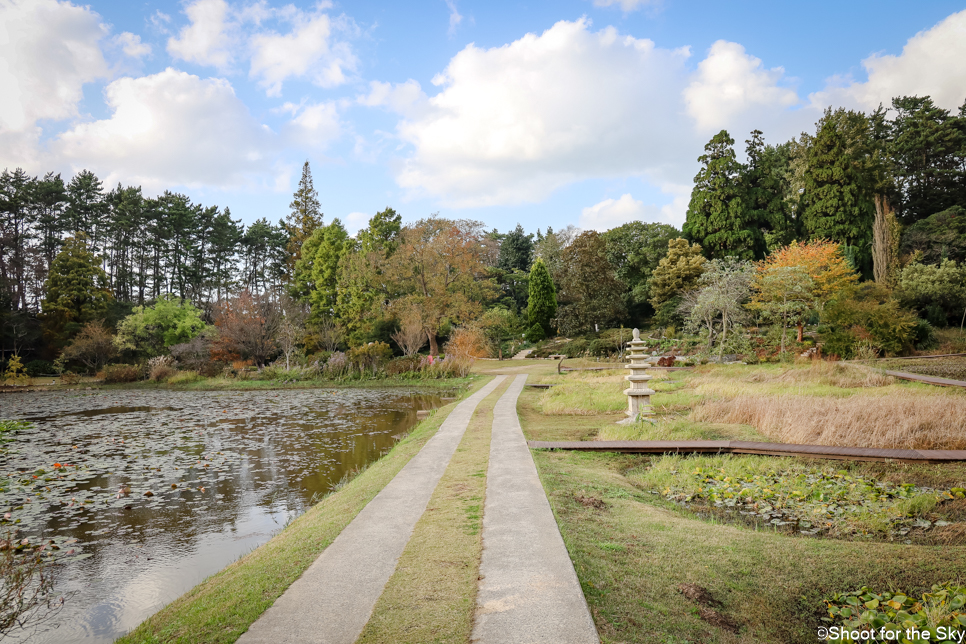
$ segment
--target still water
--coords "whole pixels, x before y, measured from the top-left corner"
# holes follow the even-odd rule
[[[416,423],[416,411],[441,405],[439,396],[396,390],[362,389],[316,389],[248,392],[119,391],[6,394],[0,397],[0,417],[31,420],[35,427],[18,433],[6,454],[0,454],[0,518],[0,537],[16,529],[16,540],[28,539],[32,549],[41,546],[56,559],[56,593],[69,596],[62,610],[42,627],[9,641],[43,644],[71,642],[94,644],[113,641],[200,581],[262,544],[354,470],[378,458]]]

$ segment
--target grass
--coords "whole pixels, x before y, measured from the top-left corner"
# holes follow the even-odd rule
[[[966,578],[966,539],[962,533],[943,547],[791,535],[772,527],[730,524],[712,513],[699,513],[667,499],[658,486],[668,487],[695,459],[608,454],[536,451],[534,458],[603,642],[812,642],[826,612],[824,597],[864,586],[924,593],[935,583]],[[570,440],[592,438],[615,420],[615,416],[551,416],[542,414],[543,394],[530,389],[522,394],[518,407],[524,432],[529,440]],[[853,473],[875,481],[939,488],[966,479],[966,467],[866,463]],[[664,430],[693,436],[755,431],[746,426],[702,424],[675,419],[673,411],[657,426],[640,426],[641,434]],[[753,388],[781,376],[782,368],[719,368],[723,381],[739,379],[739,386]],[[758,459],[763,465],[800,473],[819,464],[795,459]],[[800,385],[835,396],[848,396],[837,384],[807,381]],[[722,387],[710,369],[693,374],[675,373],[674,378],[704,378],[703,386]],[[966,503],[962,499],[944,502],[961,523],[966,517]],[[928,513],[932,511],[918,499],[895,511]],[[757,457],[730,457],[735,466],[749,463]],[[692,386],[673,383],[676,395]],[[740,380],[764,375],[760,383]],[[667,460],[657,472],[647,467]],[[703,457],[710,463],[720,463],[714,457]]]
[[[421,424],[386,455],[342,488],[313,507],[270,541],[200,584],[144,622],[128,635],[118,640],[121,644],[174,642],[233,643],[303,572],[372,498],[379,492],[426,443],[457,403],[442,408]],[[480,379],[472,389],[480,388],[486,379]]]
[[[392,576],[373,610],[373,614],[357,642],[361,644],[384,643],[467,642],[470,638],[476,601],[479,565],[482,548],[482,516],[494,405],[510,384],[508,380],[479,404],[464,436],[402,555]]]
[[[875,369],[819,361],[804,364],[743,366],[707,365],[690,372],[673,372],[671,381],[655,379],[651,385],[657,392],[652,398],[658,424],[642,424],[626,427],[613,427],[611,422],[601,422],[599,438],[609,440],[652,440],[725,439],[905,449],[966,449],[963,421],[966,416],[966,391],[897,380]],[[594,385],[574,383],[549,390],[542,404],[559,389],[592,391]],[[585,403],[581,394],[573,393],[561,398],[574,405],[573,414],[581,413],[577,406]],[[597,394],[616,407],[616,393]]]

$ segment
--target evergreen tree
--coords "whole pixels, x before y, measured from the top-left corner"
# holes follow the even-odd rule
[[[757,259],[765,256],[766,246],[762,230],[762,222],[753,218],[756,211],[749,209],[741,180],[743,166],[737,161],[733,147],[734,141],[726,130],[722,130],[709,141],[705,148],[705,154],[699,157],[702,167],[696,177],[683,231],[687,238],[701,245],[709,258],[735,256],[744,259]]]
[[[802,222],[804,230],[811,239],[829,239],[847,246],[863,268],[871,268],[871,242],[874,213],[873,194],[876,175],[871,150],[872,141],[869,121],[862,113],[843,109],[833,111],[828,109],[818,124],[818,130],[806,153],[807,164],[803,175]]]
[[[0,278],[5,298],[13,309],[26,310],[28,306],[29,249],[33,236],[34,214],[30,205],[35,182],[24,170],[18,168],[13,172],[4,171],[0,177]]]
[[[680,237],[680,231],[672,226],[665,224],[634,221],[612,229],[602,234],[606,247],[607,260],[614,268],[616,277],[627,286],[630,291],[629,305],[631,318],[635,321],[654,314],[648,302],[649,294],[648,281],[661,260],[667,253],[670,240]]]
[[[112,298],[107,281],[107,276],[101,267],[101,260],[88,249],[88,239],[84,233],[80,232],[65,240],[61,250],[55,258],[45,285],[45,298],[42,303],[42,318],[45,335],[50,345],[60,346],[80,329],[82,325],[104,315]]]
[[[905,96],[894,98],[891,104],[897,113],[892,123],[890,150],[901,198],[897,206],[897,213],[905,223],[910,224],[954,206],[966,204],[966,118],[951,115],[949,111],[935,105],[930,97]]]
[[[292,297],[310,301],[313,318],[317,319],[331,315],[337,301],[337,290],[339,262],[347,249],[348,235],[340,220],[336,218],[328,225],[316,229],[303,245],[300,259],[296,262],[291,287]]]
[[[302,246],[313,232],[322,225],[323,219],[317,192],[314,187],[309,162],[306,160],[303,166],[301,178],[289,207],[291,211],[285,220],[284,228],[290,237],[286,249],[288,253],[287,266],[290,272],[300,257]]]
[[[529,280],[527,317],[529,326],[538,325],[542,328],[545,336],[552,336],[553,321],[557,314],[557,307],[556,290],[548,269],[542,259],[538,258],[532,265]]]
[[[521,225],[517,224],[516,228],[504,235],[501,244],[497,263],[497,267],[504,271],[529,271],[532,260],[533,250],[533,234],[527,235]]]
[[[696,244],[692,245],[682,238],[677,238],[669,242],[667,255],[661,259],[650,280],[650,302],[656,310],[682,293],[695,288],[705,269],[705,262],[700,245]]]
[[[363,252],[377,251],[383,253],[388,257],[394,251],[398,241],[398,237],[401,227],[401,216],[393,209],[388,207],[383,211],[376,213],[370,220],[367,227],[359,232],[358,236]]]
[[[627,286],[616,278],[613,267],[607,259],[606,244],[601,235],[595,231],[587,231],[579,235],[564,251],[564,269],[559,286],[558,330],[563,334],[568,335],[614,326],[624,320],[627,313],[626,304]]]
[[[786,245],[797,237],[787,200],[790,190],[788,178],[789,171],[789,145],[765,146],[761,130],[754,130],[746,143],[746,151],[748,162],[743,171],[741,180],[748,220],[752,222],[758,222],[763,234],[767,251]]]
[[[107,214],[107,205],[102,183],[94,173],[88,170],[83,170],[72,178],[67,187],[67,207],[65,213],[67,224],[64,229],[70,233],[80,231],[85,233],[88,239],[88,243],[94,253],[98,253],[103,242],[101,238],[104,233],[105,218]]]

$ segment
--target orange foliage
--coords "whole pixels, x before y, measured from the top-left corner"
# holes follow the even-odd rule
[[[772,252],[766,259],[758,264],[759,278],[772,268],[781,267],[802,267],[813,280],[811,292],[817,303],[822,303],[841,290],[858,282],[858,276],[846,259],[840,244],[827,240],[816,240],[811,242],[801,243],[796,242]]]

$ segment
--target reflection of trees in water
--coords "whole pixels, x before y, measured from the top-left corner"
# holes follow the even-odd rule
[[[139,604],[137,598],[107,599],[141,573],[149,576],[153,566],[179,568],[178,561],[198,557],[225,565],[240,555],[229,547],[232,539],[251,539],[254,533],[262,542],[285,521],[281,516],[274,525],[270,513],[297,513],[306,509],[313,495],[328,492],[348,472],[360,468],[387,450],[416,422],[415,410],[439,405],[437,396],[413,396],[407,391],[340,390],[307,390],[270,392],[111,392],[80,396],[61,393],[9,396],[4,401],[4,416],[38,418],[35,429],[18,437],[18,456],[0,456],[0,474],[19,466],[32,470],[59,460],[90,466],[98,475],[65,489],[53,489],[42,502],[57,511],[37,518],[35,534],[77,539],[91,558],[61,567],[57,577],[66,583],[64,590],[85,589],[57,620],[93,630],[109,629],[128,611],[157,605],[158,598]],[[94,499],[89,509],[64,511],[71,494]],[[117,498],[118,489],[130,484],[130,495]],[[146,488],[154,491],[154,497],[143,497]],[[0,493],[0,506],[8,501]]]

